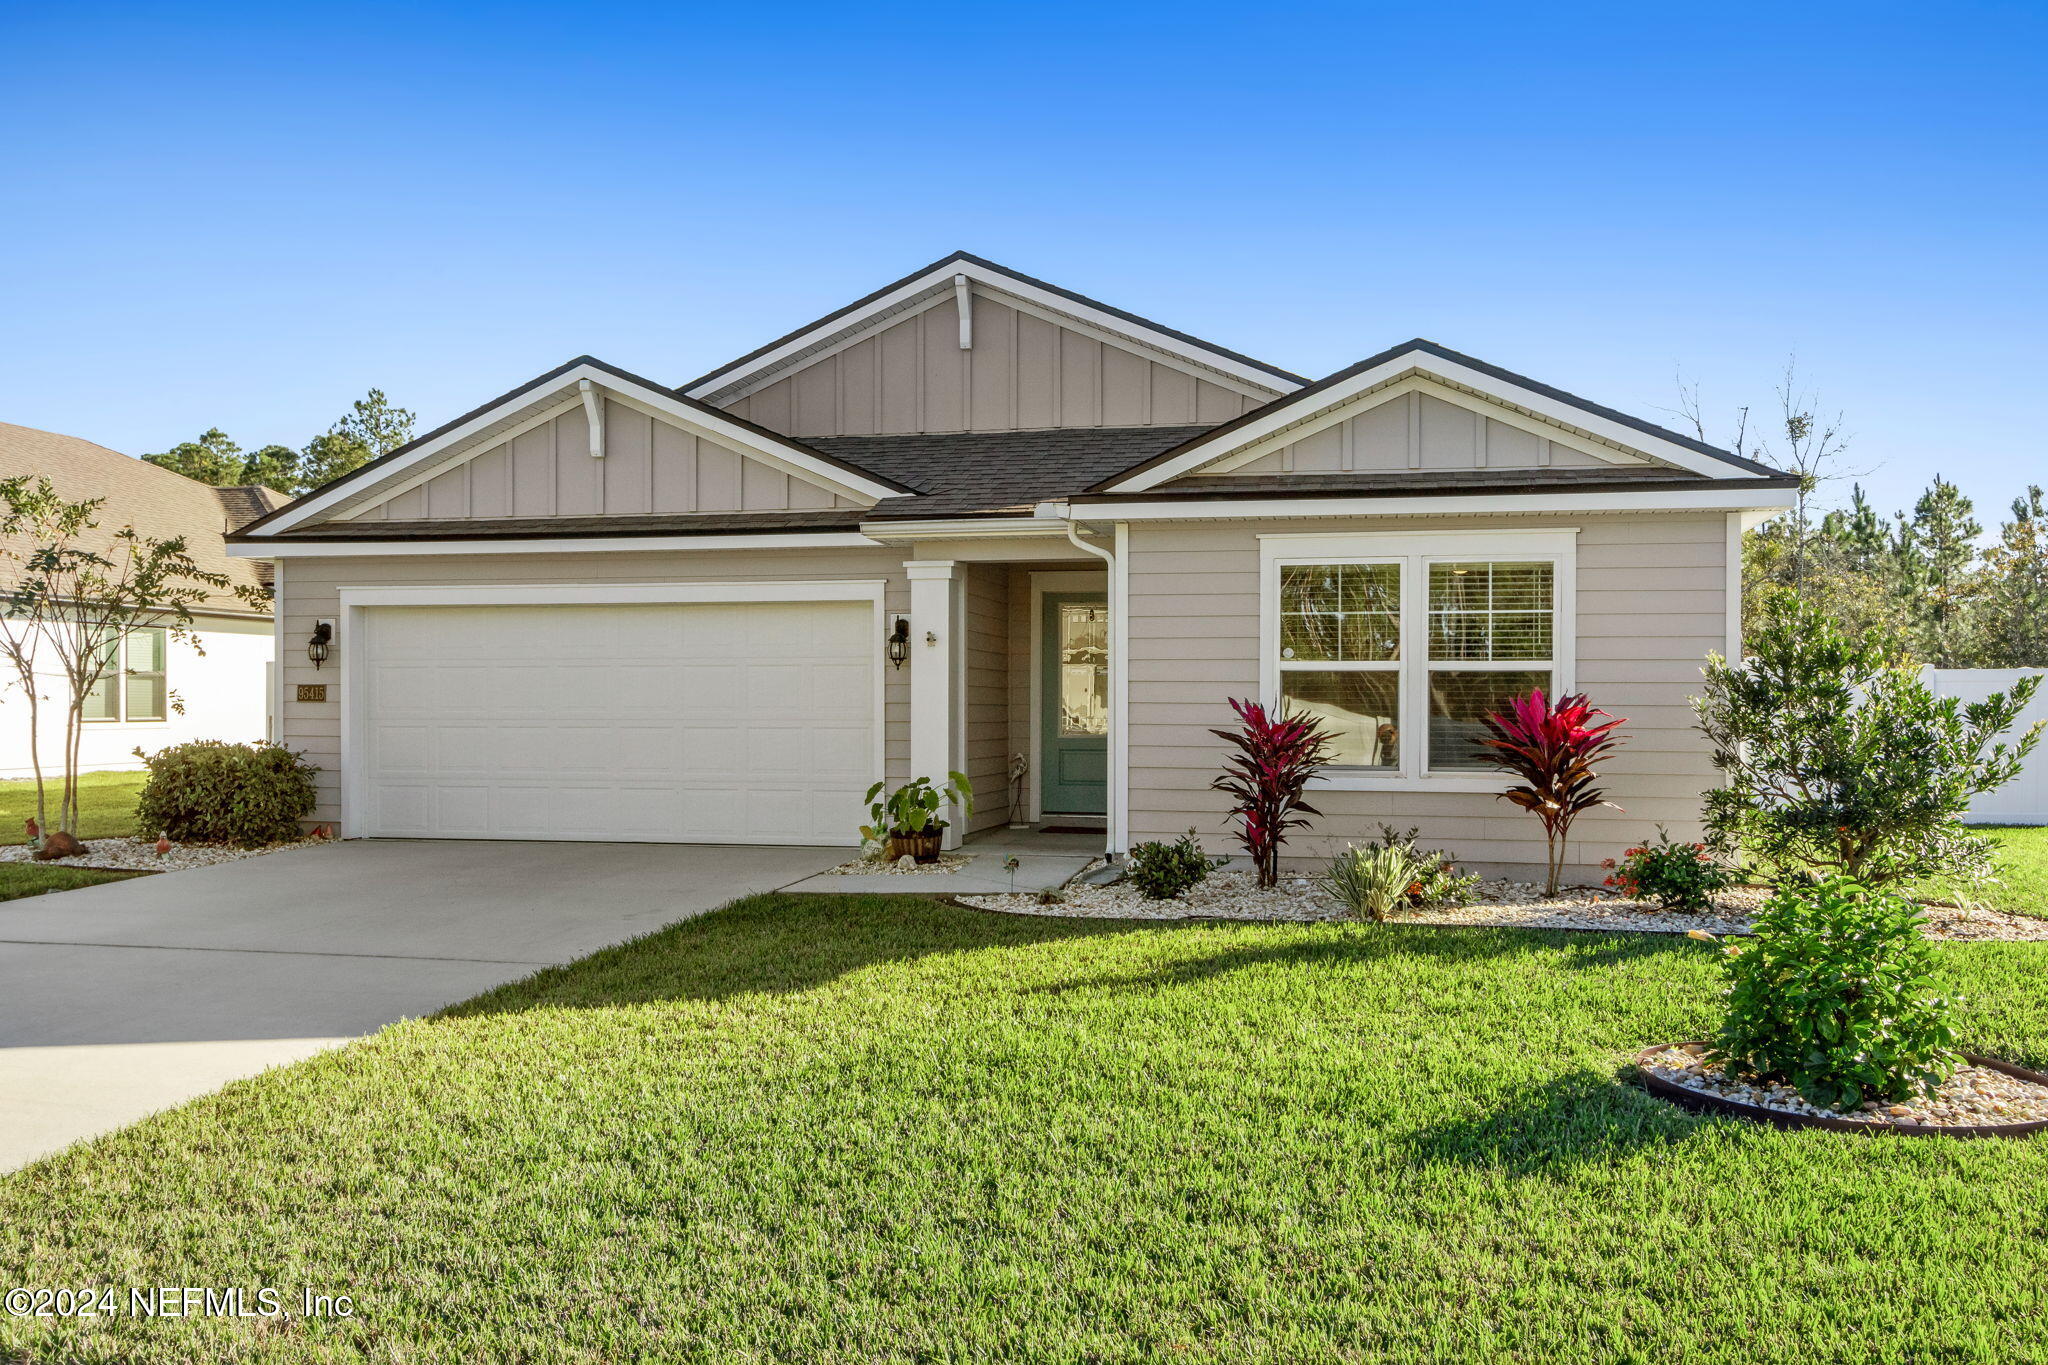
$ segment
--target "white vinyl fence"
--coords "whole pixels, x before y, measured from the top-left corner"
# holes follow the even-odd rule
[[[1978,824],[2048,824],[2048,737],[2044,740],[2012,783],[1974,799],[1966,819]],[[1922,670],[1926,681],[1937,696],[1958,697],[1970,703],[2007,689],[2022,678],[2048,673],[2040,669],[1931,669]],[[2048,684],[2044,684],[2011,733],[2021,734],[2037,720],[2048,720]]]

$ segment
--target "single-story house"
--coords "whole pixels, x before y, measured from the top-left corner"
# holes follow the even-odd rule
[[[949,838],[1009,823],[1102,827],[1109,851],[1195,828],[1211,848],[1229,847],[1218,774],[1231,697],[1292,704],[1331,722],[1338,750],[1314,797],[1324,816],[1289,851],[1315,857],[1392,822],[1486,869],[1540,866],[1541,834],[1472,753],[1481,716],[1511,692],[1577,689],[1630,722],[1608,784],[1620,806],[1580,820],[1572,858],[1582,868],[1661,823],[1692,828],[1712,772],[1686,707],[1707,652],[1737,647],[1742,530],[1791,504],[1795,480],[1764,465],[1424,340],[1407,341],[1315,381],[968,254],[954,254],[674,388],[580,356],[232,535],[233,553],[274,561],[278,586],[281,738],[322,766],[318,819],[350,836],[853,844],[869,782],[965,770],[977,797]],[[306,657],[316,628],[330,641],[323,666]]]
[[[119,643],[119,656],[87,699],[80,765],[84,771],[138,769],[137,747],[149,752],[194,739],[261,740],[272,730],[273,617],[229,591],[209,591],[183,639],[163,625],[136,628]],[[214,487],[77,437],[0,422],[0,478],[42,475],[68,500],[103,499],[94,538],[103,549],[125,525],[155,539],[184,535],[189,553],[200,568],[253,587],[266,581],[268,565],[227,554],[226,533],[280,507],[285,497],[263,487]],[[0,778],[32,777],[26,701],[11,665],[0,664]],[[39,735],[45,772],[59,771],[66,689],[54,668],[42,678]],[[0,589],[11,588],[19,566],[0,558]]]

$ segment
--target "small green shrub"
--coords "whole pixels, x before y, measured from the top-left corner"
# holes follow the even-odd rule
[[[1731,1071],[1790,1083],[1815,1106],[1853,1109],[1869,1099],[1901,1100],[1947,1077],[1957,1066],[1951,1002],[1931,990],[1934,951],[1923,935],[1920,908],[1902,897],[1840,876],[1782,887],[1759,912],[1749,944],[1731,948],[1723,963],[1729,989],[1717,1053]]]
[[[1602,867],[1610,870],[1604,883],[1630,899],[1651,900],[1664,909],[1697,911],[1709,909],[1714,895],[1739,881],[1735,872],[1714,858],[1704,844],[1673,840],[1661,825],[1656,842],[1627,848],[1621,860],[1603,859]]]
[[[1422,850],[1417,843],[1420,827],[1412,827],[1403,833],[1390,824],[1382,824],[1380,836],[1366,846],[1401,849],[1409,856],[1412,878],[1405,897],[1409,904],[1418,907],[1463,905],[1472,900],[1481,879],[1478,875],[1461,872],[1445,850]]]
[[[313,776],[319,769],[304,762],[300,755],[270,742],[243,744],[218,741],[197,741],[169,747],[151,755],[136,751],[149,771],[138,799],[135,824],[140,837],[149,838],[161,833],[178,842],[233,844],[250,848],[300,838],[299,821],[311,815],[316,801]]]
[[[1405,904],[1418,869],[1409,851],[1399,846],[1353,845],[1334,857],[1322,880],[1329,891],[1358,917],[1382,923],[1396,907]]]
[[[1205,881],[1211,869],[1221,863],[1203,852],[1192,828],[1175,842],[1151,841],[1133,845],[1126,858],[1126,876],[1148,900],[1175,899]]]

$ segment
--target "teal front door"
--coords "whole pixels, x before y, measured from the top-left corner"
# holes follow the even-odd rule
[[[1041,751],[1039,762],[1041,806],[1043,815],[1104,815],[1107,807],[1109,691],[1108,684],[1109,617],[1105,595],[1085,593],[1048,594],[1044,596],[1041,626]]]

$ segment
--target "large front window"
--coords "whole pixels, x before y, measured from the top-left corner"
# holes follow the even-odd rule
[[[1336,769],[1367,778],[1420,778],[1483,774],[1484,717],[1537,687],[1554,694],[1564,673],[1558,641],[1570,628],[1562,619],[1569,533],[1516,536],[1452,532],[1439,536],[1271,537],[1267,546],[1270,670],[1280,702],[1321,719],[1333,736]],[[1356,545],[1349,554],[1306,553]],[[1298,538],[1300,557],[1288,554]]]

